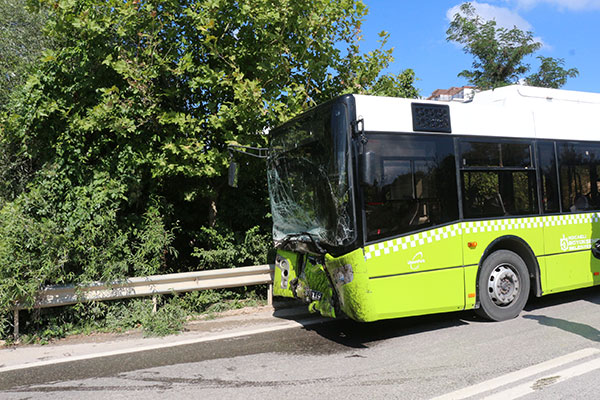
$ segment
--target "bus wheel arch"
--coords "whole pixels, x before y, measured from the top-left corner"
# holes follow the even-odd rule
[[[505,236],[497,239],[488,246],[481,257],[477,274],[477,297],[476,312],[485,318],[498,321],[514,318],[518,315],[525,305],[531,293],[540,296],[541,292],[539,266],[533,252],[524,240],[515,236]],[[501,286],[499,280],[503,282]]]

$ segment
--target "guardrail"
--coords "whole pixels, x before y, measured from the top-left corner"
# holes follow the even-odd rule
[[[43,308],[68,305],[80,302],[114,300],[118,299],[203,290],[269,284],[267,296],[268,304],[272,305],[272,289],[274,264],[265,265],[172,274],[128,278],[124,280],[107,283],[96,282],[88,285],[54,285],[46,287],[38,296],[34,308]],[[18,304],[14,311],[14,336],[16,341],[19,336],[19,310],[29,308]],[[156,297],[154,297],[154,310],[156,310]]]

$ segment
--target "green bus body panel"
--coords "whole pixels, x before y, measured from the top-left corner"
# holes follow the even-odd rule
[[[304,272],[299,271],[297,254],[279,250],[278,254],[290,262],[288,282],[297,277],[309,287],[323,293],[323,300],[311,302],[311,310],[331,316],[335,296],[341,310],[353,320],[366,321],[469,309],[476,307],[477,278],[479,266],[485,251],[491,246],[502,245],[498,238],[511,237],[531,250],[539,265],[539,271],[535,271],[535,266],[529,266],[533,275],[539,275],[543,294],[556,292],[600,284],[600,265],[600,261],[592,256],[590,249],[593,243],[600,238],[600,213],[577,214],[514,218],[461,222],[368,245],[336,258],[326,254],[324,265],[313,266],[309,264]],[[274,294],[293,297],[291,289],[282,287],[282,272],[276,268],[274,283]],[[335,290],[326,290],[327,285]]]
[[[465,309],[471,309],[475,307],[476,301],[476,296],[475,298],[476,290],[476,283],[477,279],[478,265],[472,265],[464,268],[465,290]]]
[[[546,260],[546,267],[547,277],[545,294],[563,291],[594,285],[594,279],[592,270],[593,268],[590,263],[591,252],[579,252],[577,253],[572,253],[557,255],[550,257]],[[587,268],[579,268],[579,266],[584,266]],[[596,267],[598,271],[600,268]]]
[[[461,267],[463,265],[461,224],[455,224],[438,228],[367,246],[365,250],[365,255],[369,268],[369,276],[374,277],[390,275],[418,273],[445,268]]]
[[[467,222],[462,224],[463,238],[465,245],[470,242],[474,242],[478,245],[473,249],[466,248],[464,252],[464,264],[467,265],[479,264],[484,250],[494,241],[500,237],[507,236],[513,236],[522,240],[528,245],[535,255],[543,254],[544,234],[544,217],[528,217],[524,218],[512,218]]]
[[[376,279],[371,281],[371,288],[373,295],[373,300],[376,310],[377,319],[402,317],[448,311],[456,311],[464,309],[465,298],[464,293],[464,276],[462,268],[453,268],[399,276],[382,279]]]
[[[405,236],[365,247],[365,260],[367,265],[372,295],[371,301],[375,317],[368,320],[401,317],[440,312],[462,310],[465,306],[465,292],[463,264],[461,223],[458,223]]]
[[[600,237],[600,224],[597,213],[587,213],[583,214],[573,214],[549,217],[545,227],[545,257],[546,279],[544,293],[550,293],[591,286],[600,283],[600,276],[594,276],[594,272],[600,272],[600,261],[594,257],[589,249]]]

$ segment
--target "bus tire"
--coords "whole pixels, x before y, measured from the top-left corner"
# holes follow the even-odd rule
[[[483,261],[478,279],[478,294],[480,307],[475,311],[481,316],[492,321],[503,321],[517,317],[523,309],[528,298],[530,287],[530,280],[527,266],[520,256],[510,250],[496,250]]]

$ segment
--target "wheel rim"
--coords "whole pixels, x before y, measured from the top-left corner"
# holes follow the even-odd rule
[[[509,264],[502,264],[495,267],[488,279],[488,293],[493,303],[501,307],[506,307],[513,303],[518,295],[520,286],[518,274],[515,272],[515,268]]]

